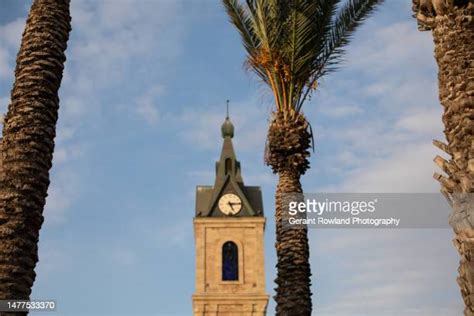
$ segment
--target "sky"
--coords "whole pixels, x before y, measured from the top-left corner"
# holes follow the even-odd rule
[[[243,67],[245,55],[239,36],[228,21],[220,1],[206,0],[72,0],[72,27],[60,97],[60,110],[51,180],[39,246],[39,261],[31,299],[55,299],[58,311],[46,315],[191,315],[194,286],[194,258],[193,221],[196,186],[214,183],[214,162],[218,160],[222,143],[220,127],[225,117],[225,100],[230,99],[230,115],[235,127],[234,147],[242,166],[245,184],[262,186],[267,221],[265,239],[266,291],[273,297],[276,259],[274,247],[274,194],[277,178],[263,162],[263,148],[272,101],[270,91]],[[434,138],[444,140],[431,34],[419,32],[411,15],[411,1],[389,0],[355,34],[339,71],[324,78],[304,109],[315,134],[315,151],[310,158],[311,168],[302,178],[304,192],[437,192],[439,188],[432,175],[436,168],[431,159],[440,152],[431,143]],[[460,315],[464,306],[455,281],[459,258],[452,244],[453,233],[448,229],[363,230],[359,229],[310,229],[310,242],[314,315]],[[14,77],[13,70],[30,1],[0,0],[0,113],[6,112]],[[275,303],[270,299],[267,315],[273,315]]]

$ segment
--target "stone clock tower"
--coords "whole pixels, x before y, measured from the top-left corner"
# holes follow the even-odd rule
[[[193,296],[193,308],[195,316],[262,316],[266,314],[266,309],[269,298],[265,291],[264,250],[264,238],[265,218],[263,214],[262,195],[259,187],[244,185],[240,163],[236,158],[232,142],[234,127],[227,116],[222,128],[223,145],[220,160],[216,164],[216,178],[213,186],[197,186],[196,199],[196,211],[194,221],[194,228],[196,251],[196,290]]]

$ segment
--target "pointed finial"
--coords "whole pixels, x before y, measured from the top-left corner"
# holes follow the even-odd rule
[[[221,128],[222,136],[223,138],[228,137],[232,138],[234,135],[234,127],[229,118],[229,100],[226,100],[226,118]]]

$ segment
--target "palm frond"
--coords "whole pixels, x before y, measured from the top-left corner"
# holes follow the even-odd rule
[[[329,25],[329,30],[326,34],[325,39],[325,46],[320,55],[315,61],[313,68],[315,70],[308,86],[311,87],[320,78],[336,70],[344,53],[344,47],[348,45],[356,29],[374,12],[378,5],[382,4],[385,0],[348,0],[344,6],[338,11],[334,20]],[[300,108],[311,92],[308,88],[302,95],[299,105]]]
[[[258,53],[258,50],[260,46],[260,39],[255,33],[252,24],[253,23],[247,10],[242,6],[238,0],[224,0],[223,2],[228,15],[235,26],[238,30],[241,36],[244,47],[246,49],[247,53],[251,59],[255,59]],[[264,82],[268,82],[268,79],[264,70],[259,68],[253,70],[257,73],[257,74]]]
[[[259,39],[254,32],[251,26],[252,22],[247,12],[244,7],[240,4],[238,0],[224,0],[223,2],[225,6],[227,12],[232,22],[237,28],[242,38],[244,46],[249,54],[253,54],[256,50],[259,45]]]
[[[327,44],[324,53],[318,61],[321,64],[327,65],[321,75],[326,74],[333,70],[337,69],[332,67],[337,64],[338,64],[344,52],[344,47],[349,44],[352,37],[357,28],[369,17],[384,0],[349,0],[339,11],[332,25],[329,35],[326,40]]]
[[[299,112],[309,94],[313,91],[316,80],[336,69],[344,50],[355,30],[373,11],[384,0],[348,0],[340,7],[342,0],[245,0],[245,6],[241,4],[239,0],[223,0],[228,14],[241,35],[243,43],[248,55],[247,63],[265,83],[269,85],[274,95],[277,111],[286,112]]]
[[[303,17],[301,21],[295,25],[296,33],[298,40],[296,44],[299,48],[298,53],[299,58],[294,61],[295,76],[300,79],[297,86],[294,102],[295,109],[298,113],[302,106],[301,98],[305,89],[311,89],[308,81],[313,75],[315,71],[314,63],[315,59],[323,53],[326,43],[325,39],[331,28],[331,20],[337,7],[339,0],[320,0],[316,1],[303,1],[303,5],[298,10]]]

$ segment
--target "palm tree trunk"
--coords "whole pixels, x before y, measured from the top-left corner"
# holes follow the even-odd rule
[[[473,308],[474,304],[474,291],[473,287],[474,283],[474,221],[472,217],[474,213],[474,199],[471,192],[471,194],[454,194],[450,196],[453,201],[453,210],[450,216],[450,223],[455,233],[455,237],[453,242],[461,257],[458,270],[459,274],[457,278],[457,282],[461,290],[461,293],[465,304],[464,315],[467,316],[473,316],[474,312]]]
[[[310,281],[309,249],[306,225],[302,226],[301,225],[295,226],[284,224],[284,218],[287,217],[288,207],[287,200],[284,195],[302,192],[299,173],[290,171],[280,171],[276,194],[276,211],[275,215],[276,225],[276,245],[278,263],[277,264],[277,277],[275,281],[277,285],[275,300],[277,304],[276,311],[276,315],[281,316],[307,316],[311,315],[312,306],[311,299]]]
[[[288,223],[289,216],[288,203],[293,200],[300,200],[302,193],[300,181],[300,176],[304,174],[309,167],[308,158],[310,154],[308,150],[311,146],[311,135],[309,124],[302,113],[286,112],[273,112],[268,132],[265,160],[279,176],[275,199],[276,203],[275,217],[276,225],[277,277],[275,281],[277,285],[275,299],[277,304],[276,309],[276,316],[310,316],[312,311],[311,292],[311,276],[309,260],[309,249],[306,225],[292,225]]]
[[[435,55],[439,69],[439,97],[444,109],[443,120],[447,142],[447,145],[435,140],[436,145],[448,153],[452,157],[448,162],[438,156],[435,160],[448,175],[447,178],[438,174],[434,175],[442,184],[442,190],[451,202],[453,209],[450,218],[450,223],[455,233],[454,243],[461,257],[457,281],[460,287],[465,306],[464,315],[474,316],[474,167],[474,30],[473,3],[470,7],[460,8],[452,8],[447,14],[435,16],[435,25],[432,30],[435,46]]]
[[[51,167],[59,103],[58,92],[61,82],[65,59],[65,53],[70,30],[69,0],[34,0],[27,21],[17,59],[14,84],[11,95],[11,102],[4,122],[0,169],[0,299],[28,299],[36,276],[34,269],[38,259],[38,248],[39,232],[43,222],[43,210],[49,184],[49,171]]]

